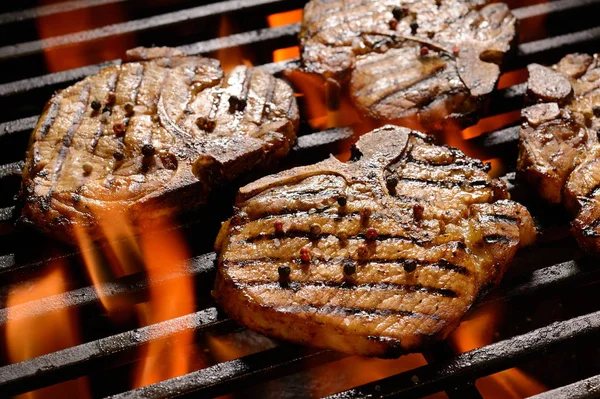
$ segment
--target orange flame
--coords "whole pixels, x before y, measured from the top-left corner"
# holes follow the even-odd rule
[[[457,353],[462,353],[491,344],[500,324],[504,308],[502,303],[492,303],[481,307],[467,320],[463,322],[449,337],[449,341]],[[517,399],[534,395],[547,390],[545,386],[517,368],[513,368],[480,379],[476,382],[476,386],[484,398],[513,398]]]
[[[133,47],[135,43],[133,35],[124,35],[118,37],[108,38],[101,41],[86,43],[85,46],[78,45],[45,51],[44,55],[48,71],[53,72],[76,68],[95,63],[121,58],[127,49]],[[68,12],[36,17],[36,23],[40,39],[48,38],[96,28],[121,22],[126,19],[122,3],[102,5],[102,12],[98,12],[95,7],[86,7]],[[46,5],[56,3],[54,0],[42,0],[39,5]]]
[[[62,263],[56,261],[49,265],[43,276],[32,284],[18,286],[11,289],[9,293],[6,305],[8,309],[8,321],[6,327],[6,338],[8,359],[12,363],[22,361],[76,345],[81,342],[78,328],[77,317],[72,310],[64,309],[32,317],[23,317],[20,311],[28,302],[63,293],[67,290],[65,269]],[[73,397],[90,398],[87,378],[83,377],[73,381],[69,381],[21,395],[20,397],[29,399],[38,398]]]
[[[267,20],[268,26],[272,28],[300,22],[302,19],[302,9],[297,9],[295,10],[288,11],[267,16]],[[283,61],[294,58],[299,57],[300,53],[298,45],[286,48],[278,49],[273,52],[273,61],[276,62]]]
[[[141,271],[145,271],[149,281],[148,302],[138,305],[125,299],[112,296],[108,297],[99,289],[98,294],[109,316],[118,319],[129,318],[135,310],[142,326],[146,326],[192,313],[195,309],[195,297],[192,277],[186,272],[186,261],[190,258],[183,236],[164,219],[152,221],[136,228],[130,223],[125,214],[112,210],[95,210],[94,214],[100,225],[105,239],[109,245],[103,247],[104,258],[83,228],[76,227],[75,231],[84,262],[94,285],[98,289],[99,285],[113,279]],[[189,348],[194,338],[193,331],[187,330],[172,336],[157,340],[151,341],[144,350],[144,355],[135,372],[133,384],[136,388],[185,374],[191,371],[190,352]]]
[[[252,66],[252,63],[243,48],[230,47],[232,48],[223,48],[216,51],[216,58],[219,60],[224,71],[227,72],[239,65]],[[234,28],[228,15],[224,15],[220,17],[218,36],[223,37],[237,33]]]
[[[194,312],[194,294],[193,281],[191,277],[186,277],[166,279],[168,275],[185,275],[184,269],[187,261],[190,257],[183,238],[176,230],[169,229],[165,221],[152,224],[151,228],[144,228],[141,237],[141,246],[149,281],[166,281],[159,284],[150,284],[149,301],[139,306],[140,314],[143,326],[153,324]],[[182,375],[191,371],[188,347],[192,344],[194,337],[193,331],[188,330],[175,336],[151,342],[148,347],[146,360],[141,363],[136,373],[135,387],[139,387]]]
[[[380,359],[357,356],[353,356],[328,364],[316,367],[310,370],[310,387],[314,397],[322,397],[337,392],[345,390],[364,384],[382,379],[386,377],[407,371],[426,365],[424,357],[420,354],[409,354],[396,359]],[[444,398],[446,395],[440,394],[429,397],[432,398]]]

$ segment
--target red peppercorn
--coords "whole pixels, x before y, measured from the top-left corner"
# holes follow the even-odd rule
[[[310,249],[306,247],[302,247],[300,250],[300,254],[302,262],[304,263],[308,263],[311,261],[312,257],[312,255]]]
[[[389,25],[390,29],[392,30],[396,30],[398,23],[399,22],[395,19],[391,19],[393,20],[390,20]]]
[[[125,131],[126,127],[124,123],[122,122],[116,122],[113,126],[113,131],[117,134],[123,134]]]
[[[279,220],[276,220],[274,223],[275,232],[279,234],[282,233],[283,233],[283,221]]]
[[[376,239],[378,235],[378,233],[376,229],[372,227],[371,227],[366,230],[366,238],[371,241]]]
[[[368,249],[366,245],[360,245],[357,249],[357,253],[359,257],[363,258],[367,256],[368,254]]]
[[[423,205],[419,204],[415,204],[413,207],[413,215],[415,220],[418,221],[422,219],[423,217],[424,209]]]
[[[116,96],[115,92],[111,91],[107,93],[106,98],[106,104],[108,105],[112,105],[114,104],[116,100]]]
[[[459,55],[460,49],[458,46],[454,46],[452,50],[454,55],[457,56]]]
[[[429,54],[429,48],[426,46],[421,46],[420,53],[421,56],[427,56],[425,55]]]

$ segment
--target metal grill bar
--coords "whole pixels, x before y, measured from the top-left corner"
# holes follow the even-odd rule
[[[500,130],[482,135],[468,140],[476,145],[489,150],[496,149],[506,146],[512,146],[512,148],[516,148],[516,144],[519,138],[519,126],[512,126]]]
[[[52,384],[59,380],[66,380],[90,373],[100,364],[106,364],[110,359],[112,366],[117,355],[127,354],[126,362],[130,362],[135,360],[136,349],[152,341],[192,330],[205,333],[221,327],[229,331],[235,330],[236,326],[233,322],[220,316],[216,308],[210,308],[195,313],[108,337],[21,362],[5,366],[0,368],[0,388],[5,395],[12,395],[28,391]]]
[[[248,44],[257,44],[266,43],[273,40],[290,39],[295,38],[299,30],[299,24],[292,24],[274,28],[266,28],[227,36],[176,47],[178,49],[189,55],[196,55],[205,54],[213,51],[236,47]],[[120,64],[122,60],[112,60],[102,63],[74,69],[8,83],[0,84],[0,96],[8,96],[21,93],[39,88],[48,88],[74,82],[91,75],[95,74],[105,67]]]
[[[313,367],[347,357],[347,355],[335,352],[312,349],[298,346],[286,345],[219,364],[182,376],[109,397],[113,399],[138,398],[171,398],[192,394],[196,397],[214,397],[243,388],[254,383],[258,380],[271,379],[290,374],[308,367]]]
[[[120,64],[121,60],[113,60],[97,64],[44,75],[12,82],[0,84],[0,96],[7,96],[25,92],[44,87],[49,88],[77,81],[86,77],[97,73],[102,69],[109,66]]]
[[[444,387],[459,384],[462,380],[482,377],[514,366],[519,362],[531,357],[543,351],[554,350],[571,340],[600,333],[600,311],[568,320],[554,323],[548,326],[462,354],[446,362],[425,366],[352,389],[330,396],[330,399],[361,398],[374,397],[384,398],[400,396],[404,398],[420,397],[441,391]]]
[[[517,19],[524,19],[564,12],[568,10],[583,7],[585,7],[596,4],[600,4],[600,0],[579,0],[575,1],[569,0],[561,0],[559,1],[553,1],[536,4],[529,6],[522,7],[512,10],[513,13]]]
[[[10,23],[43,17],[55,14],[63,13],[82,9],[124,2],[129,0],[77,0],[73,1],[65,1],[55,4],[51,4],[28,9],[0,14],[0,25]]]
[[[600,38],[600,26],[577,32],[565,34],[519,45],[518,54],[518,65],[523,67],[534,62],[543,63],[569,53],[578,51],[585,52],[594,52],[597,48],[596,43]]]
[[[17,161],[17,162],[10,163],[8,164],[0,165],[0,179],[6,178],[6,177],[14,175],[20,175],[25,162],[21,161]]]
[[[1,137],[16,133],[20,133],[30,131],[34,128],[39,118],[39,115],[29,117],[11,121],[2,123],[0,123],[0,139]]]
[[[149,286],[154,285],[159,286],[169,281],[189,276],[207,278],[203,281],[212,281],[215,272],[214,268],[215,254],[209,253],[191,259],[185,267],[183,272],[170,274],[160,279],[148,280],[141,274],[130,275],[112,282],[104,283],[98,286],[89,286],[33,301],[28,302],[9,308],[0,309],[0,326],[4,326],[11,320],[34,317],[60,310],[71,309],[91,304],[98,304],[101,298],[111,300],[117,297],[127,297],[131,299],[136,296],[141,297],[146,293]],[[136,303],[142,301],[138,299]]]
[[[562,387],[552,390],[530,397],[530,399],[591,399],[600,397],[600,374],[587,379]]]
[[[7,46],[0,47],[0,61],[39,53],[46,50],[79,44],[96,40],[168,26],[232,12],[238,12],[266,5],[273,7],[279,4],[290,4],[290,0],[232,0],[192,8],[141,19],[111,25],[85,31]],[[302,5],[304,1],[292,3]]]

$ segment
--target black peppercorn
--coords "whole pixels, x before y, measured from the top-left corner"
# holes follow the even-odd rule
[[[141,150],[143,155],[147,157],[152,156],[155,154],[155,149],[153,145],[151,144],[144,144]]]
[[[411,34],[416,34],[419,26],[417,22],[412,22],[410,25],[411,30]]]
[[[348,276],[353,275],[356,271],[356,264],[352,261],[348,259],[345,259],[343,263],[343,270],[344,274]]]
[[[410,273],[416,270],[417,264],[414,260],[407,260],[403,263],[403,267],[406,272]]]
[[[113,157],[116,161],[120,161],[124,159],[124,154],[120,152],[115,152],[113,153]]]
[[[101,107],[101,105],[100,101],[96,100],[93,100],[91,103],[91,108],[95,111],[99,111]]]
[[[399,21],[407,15],[408,15],[408,9],[404,7],[394,7],[392,10],[393,17],[397,20]]]
[[[229,103],[230,107],[229,108],[229,112],[232,113],[236,111],[242,111],[246,107],[246,103],[247,103],[246,99],[236,96],[230,96],[229,99]]]
[[[347,202],[347,198],[344,196],[339,196],[337,199],[338,204],[343,207],[344,206],[346,206]]]
[[[291,272],[291,268],[287,265],[282,265],[278,267],[278,272],[280,279],[285,280],[287,280],[289,277]]]
[[[210,119],[206,117],[202,116],[196,119],[196,123],[199,128],[208,132],[212,132],[216,126],[216,122],[214,119]]]
[[[398,180],[396,177],[392,176],[391,176],[386,179],[386,184],[389,190],[390,189],[394,189],[398,184]]]

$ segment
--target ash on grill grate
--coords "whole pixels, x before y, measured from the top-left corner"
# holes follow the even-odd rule
[[[46,99],[55,91],[98,71],[105,63],[115,64],[120,54],[99,52],[114,40],[145,45],[152,43],[181,46],[191,53],[215,55],[221,49],[236,49],[250,55],[253,64],[270,63],[273,50],[296,45],[297,23],[268,29],[265,15],[301,7],[306,1],[262,0],[225,1],[201,6],[190,0],[145,3],[138,0],[85,0],[19,10],[7,3],[0,6],[0,64],[5,72],[0,83],[0,105],[5,111],[0,117],[0,239],[0,303],[4,303],[12,282],[29,284],[47,260],[58,255],[55,242],[12,228],[19,171],[28,136]],[[77,309],[87,320],[83,327],[85,342],[78,346],[0,368],[0,385],[5,393],[17,393],[87,374],[97,397],[116,393],[128,397],[143,393],[155,398],[191,392],[215,395],[241,390],[244,396],[264,397],[262,389],[268,388],[273,397],[300,392],[289,387],[301,384],[303,396],[332,393],[350,386],[318,391],[311,388],[318,372],[354,359],[339,360],[343,355],[282,344],[195,371],[174,381],[168,380],[138,391],[125,392],[131,387],[127,378],[139,358],[137,350],[158,336],[152,333],[169,335],[182,328],[199,332],[193,353],[203,358],[215,355],[201,350],[208,345],[208,331],[216,337],[229,336],[240,328],[211,306],[209,294],[213,273],[213,254],[204,255],[212,244],[218,224],[229,215],[230,201],[218,201],[209,221],[200,212],[186,216],[182,230],[187,233],[194,257],[186,272],[198,281],[196,289],[198,312],[165,323],[169,328],[150,326],[135,330],[133,323],[113,327],[100,308],[98,292],[89,285],[77,253],[70,249],[60,251],[70,263],[71,276],[66,293],[34,302],[21,308],[33,314],[47,314],[62,308]],[[408,398],[445,389],[448,397],[479,397],[480,383],[473,385],[474,379],[506,368],[536,366],[528,371],[556,368],[535,376],[551,389],[600,373],[600,367],[589,339],[597,339],[600,327],[597,303],[593,296],[600,278],[595,262],[586,258],[566,234],[561,210],[543,207],[519,184],[512,186],[511,194],[531,207],[543,232],[538,245],[519,254],[500,288],[485,299],[485,303],[504,304],[513,317],[507,318],[499,332],[504,340],[454,357],[447,345],[426,355],[429,365],[336,395],[340,397],[404,393]],[[563,0],[537,4],[533,1],[512,1],[515,14],[522,24],[518,51],[509,69],[516,70],[531,62],[549,63],[572,51],[592,51],[600,42],[600,32],[596,16],[600,8],[600,0]],[[505,79],[511,86],[495,92],[488,111],[491,116],[471,130],[478,133],[464,144],[488,159],[497,159],[510,168],[516,157],[516,118],[503,115],[522,107],[524,88],[516,73]],[[282,167],[313,162],[348,148],[350,130],[341,129],[313,133],[306,127],[290,160]],[[53,33],[53,39],[42,41],[33,35],[32,24],[47,22],[58,16],[67,18],[92,13],[99,15],[112,7],[121,7],[130,19],[103,29],[91,24],[78,32],[67,30]],[[138,304],[147,300],[148,279],[141,273],[104,283],[100,288],[102,296],[125,297]],[[543,398],[595,395],[598,376],[546,394]],[[46,61],[79,53],[84,55],[74,69],[48,71]],[[216,27],[226,15],[238,30],[225,37],[217,37]],[[298,67],[297,59],[263,66],[275,73]],[[9,311],[3,308],[0,313],[1,325],[6,322]],[[224,189],[223,198],[232,198],[236,190]],[[588,343],[587,350],[577,351],[572,347]],[[523,364],[524,358],[540,359]],[[12,43],[14,37],[25,44]],[[33,2],[19,2],[34,7]]]

